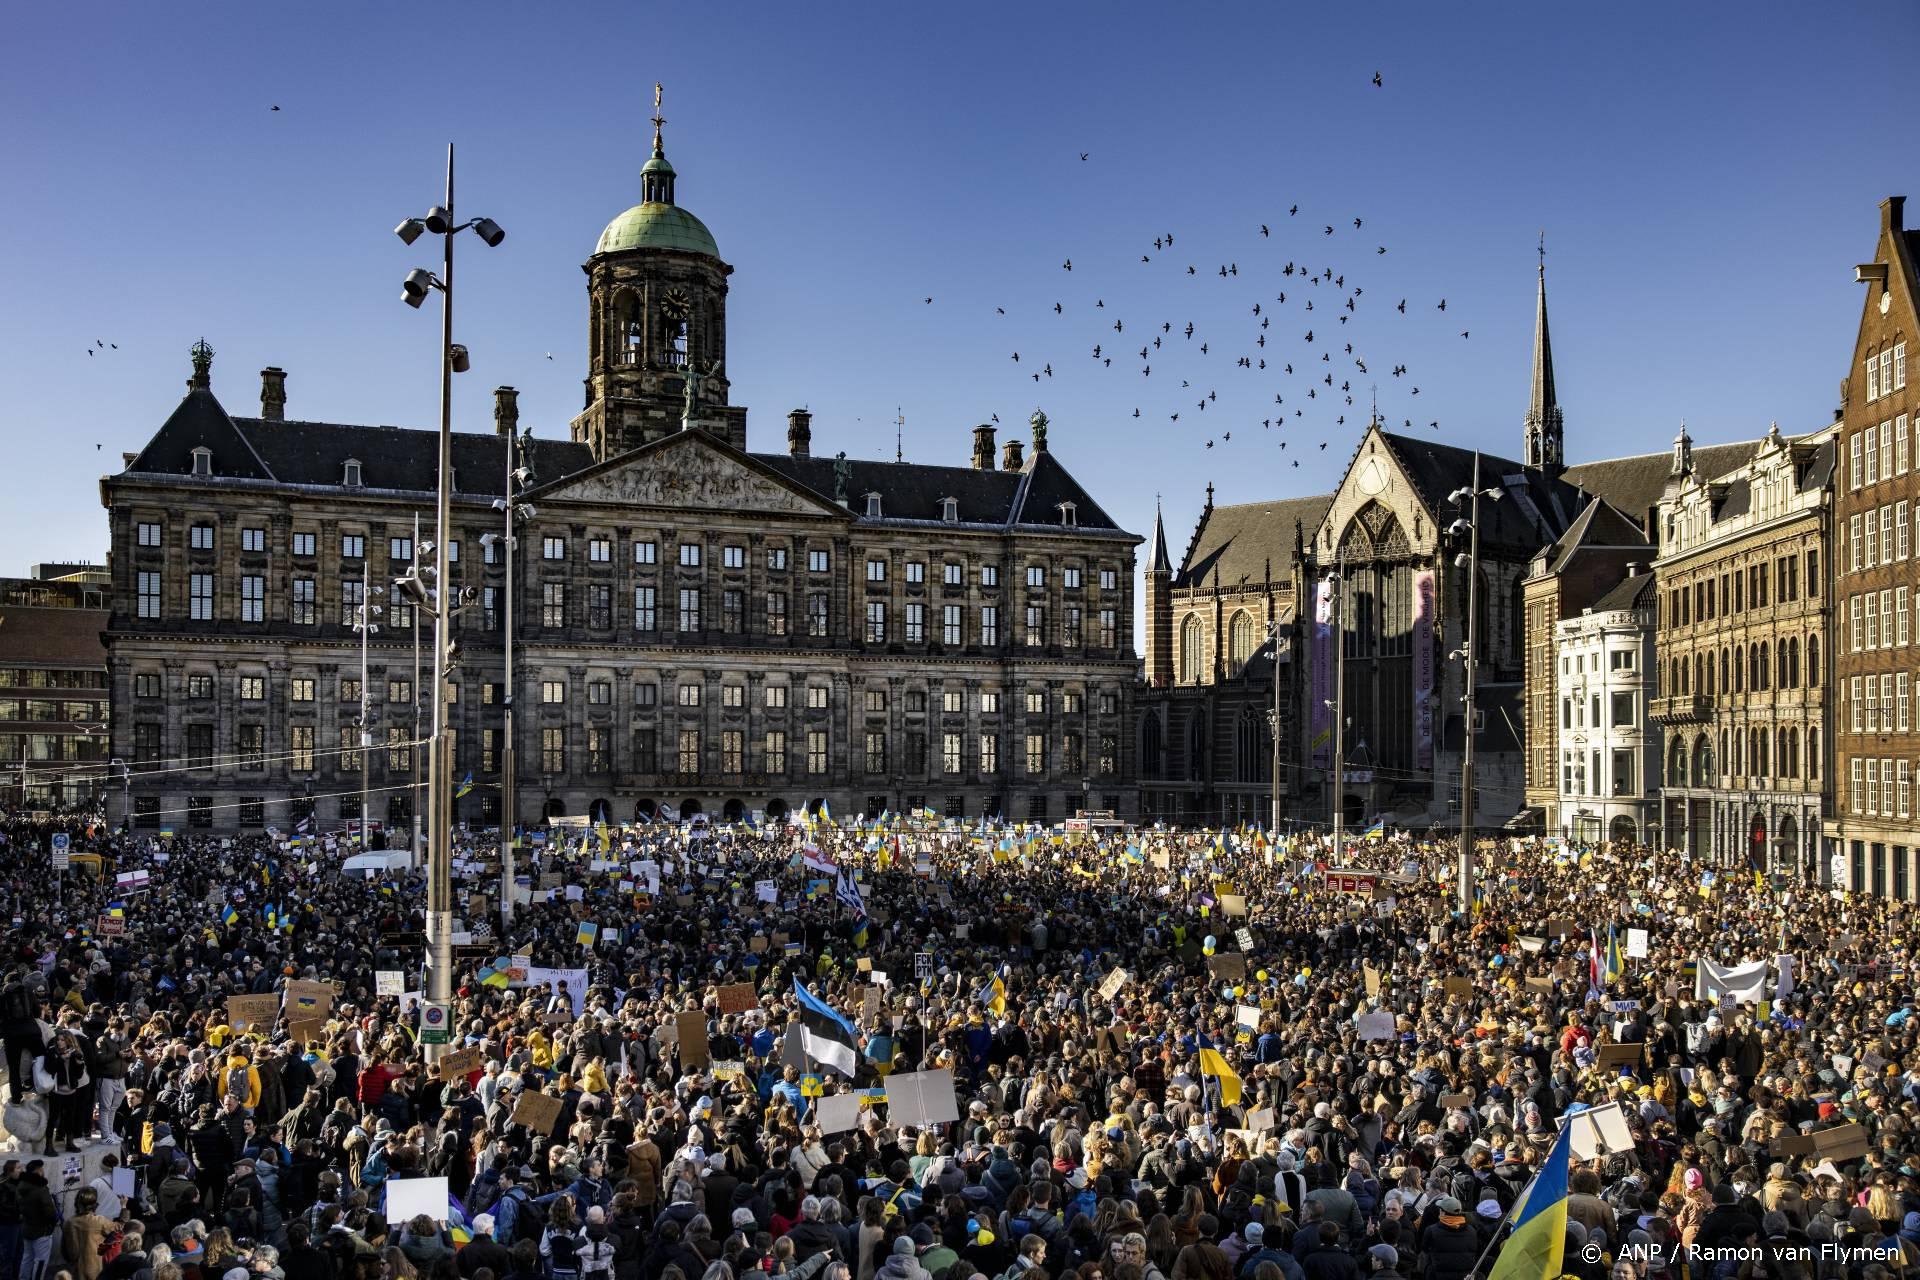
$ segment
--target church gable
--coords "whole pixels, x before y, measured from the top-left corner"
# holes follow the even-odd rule
[[[557,482],[536,494],[542,501],[648,507],[734,511],[848,518],[847,510],[795,486],[701,431],[685,431],[633,450]]]
[[[1435,547],[1435,521],[1420,489],[1379,429],[1371,427],[1363,438],[1314,535],[1315,547],[1323,563],[1330,561],[1350,533],[1370,545],[1385,537],[1404,542],[1392,554],[1432,555]]]

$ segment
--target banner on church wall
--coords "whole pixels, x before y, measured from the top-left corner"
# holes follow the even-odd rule
[[[1324,579],[1315,584],[1315,600],[1310,649],[1311,680],[1310,733],[1310,757],[1313,767],[1327,767],[1331,758],[1332,727],[1333,671],[1335,656],[1332,649],[1333,613],[1333,585]]]
[[[1413,576],[1413,660],[1414,674],[1413,705],[1414,767],[1420,769],[1431,769],[1434,765],[1434,688],[1435,662],[1432,632],[1435,609],[1436,578],[1433,569],[1417,570]]]

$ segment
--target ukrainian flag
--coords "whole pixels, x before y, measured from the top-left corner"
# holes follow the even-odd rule
[[[473,790],[474,784],[472,772],[468,771],[456,790],[455,798],[464,797]]]
[[[1239,1102],[1242,1092],[1242,1080],[1218,1051],[1203,1044],[1199,1052],[1201,1070],[1203,1074],[1217,1077],[1220,1082],[1222,1106],[1232,1106]]]
[[[1384,839],[1384,818],[1379,818],[1363,832],[1363,838],[1370,840]]]
[[[1606,950],[1602,976],[1604,985],[1610,986],[1623,976],[1625,967],[1623,955],[1614,926],[1609,924],[1609,938]]]
[[[222,923],[227,926],[231,926],[235,924],[239,918],[239,913],[234,906],[228,905],[222,914]]]
[[[998,1016],[1005,1016],[1007,1006],[1005,985],[1001,977],[995,975],[979,994],[980,1002],[989,1008]]]
[[[852,941],[855,948],[864,949],[868,945],[869,937],[869,920],[863,911],[855,926]]]
[[[1570,1126],[1562,1128],[1550,1154],[1516,1210],[1512,1231],[1493,1266],[1489,1280],[1552,1280],[1563,1272],[1570,1150]]]

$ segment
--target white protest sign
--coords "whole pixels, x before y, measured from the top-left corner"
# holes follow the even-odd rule
[[[857,1125],[861,1109],[861,1097],[856,1094],[838,1094],[820,1097],[816,1106],[816,1118],[823,1134],[829,1134],[853,1130]]]
[[[1625,954],[1628,958],[1645,959],[1649,954],[1649,930],[1638,928],[1628,928],[1627,933],[1627,941]]]
[[[386,1209],[389,1224],[403,1223],[423,1214],[441,1226],[446,1226],[449,1203],[448,1177],[391,1178],[386,1185]]]
[[[400,996],[405,990],[405,976],[402,971],[388,970],[376,971],[376,996]]]

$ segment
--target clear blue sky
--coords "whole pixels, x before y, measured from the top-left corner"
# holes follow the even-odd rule
[[[509,230],[500,250],[463,245],[459,337],[473,349],[474,371],[457,381],[456,424],[491,429],[491,386],[517,384],[525,423],[557,437],[580,406],[586,312],[582,263],[605,222],[637,199],[654,80],[663,80],[680,202],[704,218],[733,266],[729,373],[756,449],[783,449],[786,409],[812,407],[815,451],[891,457],[898,406],[910,460],[965,464],[972,426],[997,412],[1005,430],[1045,407],[1054,450],[1124,525],[1146,534],[1163,491],[1176,556],[1210,479],[1222,503],[1325,490],[1345,465],[1376,382],[1385,419],[1512,456],[1527,393],[1537,232],[1544,227],[1559,384],[1571,461],[1665,448],[1683,417],[1701,442],[1815,428],[1831,416],[1861,301],[1849,269],[1871,251],[1880,197],[1913,186],[1898,68],[1920,27],[1909,3],[1610,6],[1377,4],[664,5],[199,5],[33,5],[11,13],[0,130],[0,352],[12,476],[0,514],[6,573],[40,559],[101,557],[106,535],[95,479],[147,439],[177,401],[197,336],[216,347],[215,390],[234,413],[256,413],[260,367],[287,368],[291,417],[423,425],[434,421],[436,320],[398,302],[399,277],[426,258],[391,236],[396,221],[435,202],[445,142],[460,145],[462,213],[492,215]],[[1346,277],[1342,287],[1281,275],[1287,261]],[[1138,350],[1165,322],[1175,326],[1143,377]],[[1252,303],[1273,321],[1258,349]],[[1340,299],[1364,289],[1344,327]]]

